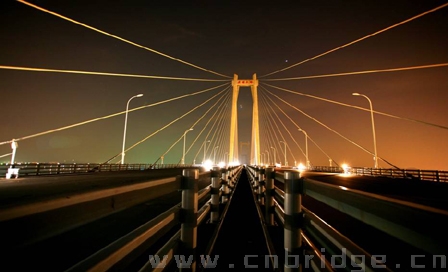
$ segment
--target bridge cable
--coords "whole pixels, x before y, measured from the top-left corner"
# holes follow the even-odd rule
[[[96,118],[66,126],[59,128],[46,131],[26,136],[7,141],[0,142],[0,145],[8,144],[14,141],[16,142],[27,139],[36,137],[55,132],[60,131],[79,126],[83,125],[97,121],[106,119],[127,113],[125,111],[120,112],[101,117]],[[187,94],[176,97],[162,101],[157,102],[152,104],[134,108],[127,111],[130,112],[140,110],[146,108],[151,107],[170,102],[180,99],[208,92],[226,85],[228,83],[209,88],[204,90],[189,94]]]
[[[212,143],[215,147],[217,140],[215,140],[215,138],[218,133],[220,127],[222,127],[222,124],[229,113],[229,110],[226,103],[222,108],[220,113],[218,115],[206,138],[208,138],[211,132],[213,131],[213,134],[211,140],[210,138],[210,143],[206,151],[206,155],[207,157],[207,152],[209,152],[208,157],[210,158],[213,151],[213,148],[209,149],[212,145]],[[228,101],[227,99],[227,103],[230,103],[230,97]]]
[[[223,120],[223,125],[221,130],[221,134],[217,134],[221,136],[220,142],[218,150],[219,150],[219,157],[221,157],[225,155],[225,151],[230,149],[230,135],[231,115],[231,107],[228,107],[228,111],[226,115],[225,116],[225,120]],[[236,155],[237,154],[239,159],[240,153],[239,155],[239,150],[237,149]],[[239,146],[239,141],[236,143],[238,148],[238,146]]]
[[[266,120],[265,118],[261,119],[263,120],[262,127],[265,128],[261,130],[263,131],[265,136],[263,138],[263,142],[265,146],[266,150],[265,151],[269,154],[270,154],[270,150],[272,145],[272,143],[269,132],[270,132],[269,129],[266,124]],[[269,156],[268,160],[268,164],[271,164],[272,161]]]
[[[277,144],[283,154],[283,156],[287,155],[287,150],[285,149],[284,151],[283,148],[281,146],[279,138],[277,135],[277,131],[279,133],[281,137],[280,137],[283,142],[286,142],[284,137],[278,125],[275,121],[271,113],[265,107],[264,111],[265,109],[266,120],[268,121],[271,128],[272,129],[273,129],[273,125],[272,124],[273,122],[277,130],[274,130],[274,134],[277,140]],[[285,164],[286,166],[286,162],[285,160]],[[272,120],[272,122],[270,121]],[[295,161],[295,158],[294,159]]]
[[[180,120],[184,117],[188,115],[197,109],[201,107],[216,97],[224,92],[224,90],[223,90],[213,96],[197,106],[193,108],[179,117],[173,120],[166,125],[161,128],[160,128],[146,137],[127,148],[124,152],[126,152],[132,149],[158,133],[163,130]],[[104,163],[108,163],[111,159],[112,160],[116,157],[121,155],[122,153],[123,152],[119,152],[119,153],[110,159],[106,162]]]
[[[230,139],[230,123],[231,111],[229,106],[228,109],[227,114],[225,114],[223,119],[221,120],[220,125],[217,131],[216,135],[218,135],[216,142],[218,148],[216,152],[216,157],[214,154],[214,159],[218,158],[218,162],[220,157],[222,157],[225,150],[228,150],[229,145],[229,141],[225,141],[225,139]]]
[[[212,129],[216,126],[216,129],[215,129],[209,145],[207,148],[206,152],[206,156],[207,156],[207,152],[210,150],[208,157],[210,158],[211,156],[212,151],[213,153],[212,143],[215,143],[214,145],[216,145],[215,140],[214,142],[215,135],[216,135],[218,131],[218,127],[219,127],[223,126],[220,124],[225,122],[223,121],[228,119],[225,118],[228,118],[229,114],[230,114],[229,107],[227,107],[231,102],[231,95],[229,92],[229,99],[227,100],[227,104],[225,104],[222,108],[221,112],[217,118],[218,118],[214,123]],[[209,135],[208,133],[207,137],[207,139]],[[211,132],[210,130],[209,134]]]
[[[273,104],[295,125],[298,129],[301,129],[301,127],[294,122],[291,117],[284,112],[278,104],[265,94],[263,93],[264,96],[268,98],[271,102]],[[308,138],[324,155],[338,166],[340,165],[324,151],[308,134]],[[306,156],[304,152],[300,147],[291,134],[290,135],[294,140],[299,147],[303,155]],[[283,123],[276,113],[278,120],[283,124]],[[269,103],[268,104],[271,108],[273,110]],[[263,86],[262,89],[264,89]]]
[[[194,128],[196,124],[206,116],[209,111],[211,111],[222,98],[226,96],[226,94],[224,94],[210,107],[209,108],[194,124],[190,126],[190,128]],[[184,136],[183,133],[179,138],[179,139],[174,142],[165,153],[160,156],[153,165],[155,164],[171,150]],[[227,88],[223,90],[223,92],[230,88],[230,86],[227,87]],[[182,157],[177,164],[179,165],[181,163]],[[188,154],[188,149],[185,153],[185,155]],[[203,131],[205,129],[204,127]]]
[[[267,133],[268,150],[271,150],[273,146],[274,148],[274,152],[277,153],[278,144],[278,137],[276,133],[273,128],[272,123],[270,123],[269,117],[268,117],[266,112],[264,112],[265,114],[265,118],[263,118],[265,130],[266,135]],[[278,163],[277,162],[276,160],[277,158],[276,154],[274,154],[274,164]],[[276,142],[274,139],[274,135],[277,140]]]
[[[1,155],[0,158],[5,157],[6,157],[13,154],[14,153],[9,153],[7,154]]]
[[[172,148],[182,139],[183,135],[180,138],[170,146],[167,151],[160,156],[159,157],[152,165],[158,164],[157,163],[162,157],[166,157],[164,156],[169,153],[169,150],[170,152]],[[211,120],[210,118],[209,122]],[[215,113],[216,115],[216,112]]]
[[[261,92],[260,91],[262,100],[261,101],[264,106],[263,108],[266,112],[270,108],[271,110],[277,118],[277,119],[282,125],[291,138],[296,144],[299,148],[303,155],[305,155],[305,154],[300,146],[296,141],[289,130],[284,124],[272,107],[267,101],[263,92]],[[281,134],[284,141],[286,142],[286,140],[277,124],[271,114],[271,118],[272,118],[275,125],[276,125],[277,129]],[[296,159],[289,145],[290,144],[286,144],[287,147],[294,160],[295,162],[296,160]]]
[[[198,136],[196,136],[195,140],[193,142],[185,152],[185,156],[186,156],[198,138]],[[182,160],[182,157],[181,157],[178,162],[177,165],[181,165],[180,164]],[[223,99],[222,98],[226,96],[226,94],[223,94],[225,95],[221,96],[219,100]],[[205,129],[206,128],[203,128],[200,133],[201,134]],[[205,116],[206,115],[204,115],[201,119]],[[224,91],[228,91],[228,87],[227,90]],[[181,136],[181,138],[179,140],[183,138]],[[217,103],[216,101],[215,106]],[[196,125],[191,126],[193,127]],[[195,125],[197,123],[196,121]],[[230,86],[229,87],[230,89]],[[198,121],[199,123],[199,120]]]
[[[196,126],[212,109],[216,107],[216,106],[223,98],[228,97],[229,97],[229,93],[228,90],[230,89],[230,85],[224,90],[222,91],[226,92],[227,90],[227,93],[223,94],[205,113],[194,123],[190,126],[192,128]],[[187,155],[192,147],[196,142],[205,129],[207,127],[204,127],[192,142],[187,150],[185,151],[185,155]]]
[[[338,166],[340,165],[324,151],[308,134],[308,139],[321,151],[324,155]],[[289,115],[288,115],[279,107],[277,103],[276,103],[269,97],[265,94],[264,94],[284,115],[299,129],[301,129],[301,127],[295,123]],[[295,140],[294,140],[299,147],[302,152],[302,154],[306,157],[305,153],[303,151],[300,147]],[[263,86],[262,89],[266,90],[267,91]],[[291,137],[293,136],[290,133]],[[280,118],[279,119],[281,122]],[[309,161],[309,158],[308,159]]]
[[[320,78],[333,77],[344,76],[355,75],[375,73],[394,72],[401,71],[405,71],[419,69],[435,68],[448,66],[448,63],[440,63],[438,64],[434,64],[415,66],[396,68],[381,69],[371,70],[358,71],[328,74],[317,75],[305,76],[286,78],[268,79],[262,79],[259,81],[281,81],[296,80],[311,79]]]
[[[219,113],[227,103],[230,103],[231,96],[231,92],[229,92],[224,100],[224,102],[219,105],[219,106],[214,113],[208,120],[205,126],[204,125],[204,129],[208,127],[209,123],[214,119],[216,123],[215,115],[218,114],[219,117],[218,111]],[[194,159],[195,161],[197,157],[203,147],[204,144],[203,143],[195,155]],[[205,138],[206,141],[211,131],[211,128],[208,132],[208,133]],[[207,145],[206,147],[205,154],[207,150]],[[204,161],[202,162],[205,162],[205,158],[203,158]],[[202,134],[202,131],[201,132]]]
[[[70,22],[81,26],[97,32],[113,38],[132,45],[162,56],[181,63],[198,69],[204,71],[227,78],[231,78],[231,77],[212,71],[182,60],[160,52],[150,48],[131,41],[123,38],[116,35],[111,34],[107,32],[91,26],[80,22],[49,10],[27,2],[23,0],[16,0],[19,2],[39,10],[44,12],[55,16]]]
[[[276,86],[265,83],[261,83],[263,84],[270,87],[286,92],[287,92],[298,95],[304,96],[323,101],[343,106],[357,109],[370,112],[372,110],[365,108],[348,104],[316,96],[308,94],[298,92],[290,90]],[[374,113],[385,116],[401,120],[404,120],[423,124],[443,129],[447,129],[448,131],[448,127],[419,120],[405,117],[402,117],[386,113],[373,110]]]
[[[65,73],[76,74],[95,75],[108,76],[122,77],[143,78],[158,79],[171,80],[194,81],[215,82],[230,81],[227,79],[212,79],[192,78],[172,77],[160,76],[156,76],[136,74],[109,73],[107,72],[96,72],[92,71],[72,70],[52,69],[44,68],[26,67],[14,66],[10,66],[0,65],[0,69],[13,70],[27,71],[42,72]]]
[[[227,160],[225,152],[226,153],[227,153],[227,157],[229,158],[229,164],[230,162],[229,154],[230,153],[224,151],[229,151],[230,149],[230,136],[231,118],[231,113],[230,109],[226,117],[226,120],[223,127],[223,131],[221,139],[222,144],[220,146],[224,147],[221,149],[220,147],[220,156],[224,157],[224,162],[228,161]],[[237,152],[238,156],[238,162],[241,155],[240,152],[241,152],[238,148]],[[239,142],[237,144],[239,147]],[[232,163],[234,163],[233,160]]]
[[[204,131],[205,129],[205,127],[204,127],[196,138],[190,145],[190,146],[187,150],[187,154],[193,146]],[[229,92],[223,97],[227,97],[225,99],[226,102],[227,100],[227,104],[230,100],[231,95],[230,97],[231,92]],[[210,120],[206,123],[208,124],[211,120]],[[200,151],[201,149],[202,148],[197,149]],[[196,153],[195,160],[197,155]],[[225,101],[224,103],[226,103]]]
[[[268,97],[263,91],[263,89],[262,88],[260,93],[263,95],[261,95],[264,100],[264,102],[270,109],[278,118],[282,123],[284,125],[280,118],[278,116],[275,111],[267,100],[268,98]],[[272,104],[276,105],[285,116],[287,116],[292,122],[292,118],[291,118],[282,110],[281,109],[275,102],[270,99]],[[299,144],[294,140],[297,145],[304,156],[306,156],[305,153]],[[291,133],[289,133],[291,136],[292,137]],[[287,130],[288,132],[290,131],[288,130]],[[298,126],[297,124],[296,126]],[[286,127],[285,125],[284,127]]]
[[[335,130],[329,127],[320,121],[294,106],[289,103],[271,92],[267,90],[266,91],[284,103],[298,111],[310,119],[314,121],[329,130],[358,147],[364,151],[372,155],[373,157],[374,153],[370,151],[355,142],[344,136]],[[379,156],[377,156],[379,160],[380,159],[395,168],[400,169],[400,168],[392,164],[383,158]]]
[[[264,75],[258,78],[261,78],[281,72],[302,64],[312,60],[314,60],[320,57],[324,56],[328,54],[349,46],[361,41],[379,34],[399,26],[407,23],[423,16],[448,6],[448,2],[437,7],[412,17],[403,21],[390,26],[383,29],[367,35],[361,38],[360,38],[348,43],[332,49],[320,54],[310,58],[304,60],[298,63],[294,64],[282,69]]]

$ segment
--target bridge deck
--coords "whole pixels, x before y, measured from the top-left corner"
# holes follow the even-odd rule
[[[257,271],[273,271],[265,268],[265,256],[269,255],[269,251],[263,230],[262,222],[259,217],[256,204],[252,193],[252,189],[245,169],[243,170],[234,192],[231,198],[227,213],[223,220],[222,225],[210,258],[214,260],[218,256],[217,267],[218,271],[226,271],[233,268],[254,268],[258,266]]]

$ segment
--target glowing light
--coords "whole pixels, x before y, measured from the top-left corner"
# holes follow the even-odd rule
[[[229,161],[229,166],[235,166],[240,165],[240,163],[237,159],[236,161],[230,162]]]
[[[343,172],[344,170],[344,175],[349,175],[350,174],[349,170],[350,172],[350,168],[347,164],[343,164],[342,166]]]
[[[339,186],[339,188],[341,188],[343,190],[348,190],[348,188],[343,186]]]
[[[210,171],[213,167],[213,162],[210,160],[206,160],[202,165],[202,167],[208,171]]]
[[[225,167],[226,164],[223,162],[221,162],[217,165],[221,168]]]
[[[280,163],[276,163],[275,166],[276,167],[281,167],[281,164]]]
[[[302,171],[306,170],[306,166],[302,163],[299,163],[298,168],[299,171]]]

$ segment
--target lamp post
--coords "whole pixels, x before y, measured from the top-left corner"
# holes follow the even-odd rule
[[[274,150],[273,154],[274,152],[274,166],[276,163],[276,149],[274,147],[270,147]]]
[[[206,159],[206,143],[211,141],[209,140],[204,140],[204,150],[203,163],[205,163]]]
[[[284,141],[280,141],[280,143],[284,143],[284,156],[285,166],[288,166],[287,159],[286,151],[287,153],[286,148],[286,142]]]
[[[144,94],[139,94],[130,98],[127,103],[125,116],[124,133],[122,147],[122,151],[121,156],[122,154],[121,163],[122,164],[124,164],[125,148],[125,144],[126,132],[127,126],[128,110],[130,101],[134,98],[138,97],[142,97],[143,95]]]
[[[365,95],[357,93],[352,93],[352,95],[357,96],[361,96],[365,97],[368,101],[370,106],[371,117],[372,129],[373,133],[374,151],[374,159],[375,163],[373,167],[378,168],[377,148],[376,145],[376,137],[375,132],[374,119],[373,108],[371,100]]]
[[[270,165],[271,164],[270,159],[270,154],[268,150],[265,150],[266,154],[267,152],[268,157],[267,164]]]
[[[216,164],[216,151],[218,147],[219,149],[219,146],[215,146],[214,149],[214,158],[213,163]]]
[[[306,154],[306,164],[307,170],[310,166],[310,164],[308,154],[308,136],[306,132],[307,131],[302,130],[304,129],[299,129],[299,131],[303,132],[305,136],[305,140]]]
[[[191,131],[192,129],[193,131],[193,128],[189,128],[191,129],[186,130],[183,135],[184,140],[183,143],[183,151],[182,160],[181,164],[185,164],[185,150],[186,136],[187,132]]]

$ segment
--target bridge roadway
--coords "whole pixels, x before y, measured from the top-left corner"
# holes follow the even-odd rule
[[[221,228],[217,236],[216,241],[210,255],[211,260],[217,258],[217,264],[216,271],[232,271],[232,269],[257,268],[257,271],[273,271],[272,266],[266,266],[266,257],[274,253],[269,251],[268,245],[263,230],[263,225],[258,212],[255,198],[253,197],[251,185],[248,178],[247,172],[243,170],[235,189],[230,200],[228,210],[223,220]],[[282,243],[283,236],[276,242]]]
[[[62,271],[116,239],[176,204],[180,202],[180,192],[173,192],[160,196],[156,199],[79,227],[51,238],[28,245],[17,246],[13,243],[15,238],[27,235],[27,230],[35,227],[24,225],[6,233],[2,229],[2,249],[0,253],[2,257],[1,271],[39,269],[50,271]],[[0,181],[0,210],[23,204],[48,200],[58,197],[69,197],[74,194],[108,188],[114,188],[121,185],[146,181],[180,174],[180,169],[167,169],[144,172],[136,171],[105,173],[94,173],[66,176],[31,177]],[[245,255],[255,255],[246,259],[248,265],[258,265],[258,270],[262,270],[265,266],[264,256],[269,254],[266,245],[256,206],[250,193],[250,187],[244,170],[229,205],[226,218],[223,219],[221,230],[210,257],[218,256],[218,269],[227,270],[232,264],[236,268],[244,267]],[[442,184],[384,178],[354,177],[347,177],[335,174],[304,172],[303,176],[317,180],[342,186],[411,201],[447,210],[447,184]],[[426,255],[421,250],[407,246],[402,242],[386,235],[324,204],[305,196],[303,200],[304,206],[316,213],[332,226],[373,254],[386,255],[388,264],[403,263],[410,263],[409,256],[413,254]],[[282,231],[278,226],[269,228],[269,233],[276,251],[281,259],[283,239]],[[212,233],[211,225],[198,229],[199,244],[202,249],[209,245],[207,236]],[[200,189],[208,185],[203,179],[200,183]],[[142,256],[137,262],[147,261],[147,256]],[[134,271],[138,270],[135,263]],[[133,271],[131,266],[127,271]],[[283,184],[277,184],[280,188]]]

